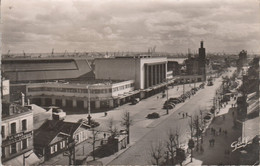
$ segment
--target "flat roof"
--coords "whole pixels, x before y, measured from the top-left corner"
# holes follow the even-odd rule
[[[47,83],[52,84],[80,84],[85,85],[83,84],[88,85],[108,85],[122,82],[129,81],[131,80],[114,80],[100,79],[96,79],[94,80],[64,80],[48,81],[36,82],[34,83],[44,84],[42,83],[49,84]]]

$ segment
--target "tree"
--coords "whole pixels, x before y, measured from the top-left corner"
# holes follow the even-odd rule
[[[168,136],[168,140],[166,142],[166,146],[168,151],[169,151],[171,159],[171,163],[173,166],[174,162],[174,156],[177,148],[179,148],[179,129],[176,129],[176,130],[174,133],[172,129],[170,129],[167,134]]]
[[[164,150],[163,143],[160,141],[155,144],[151,144],[150,154],[152,158],[152,164],[154,165],[158,165],[163,161],[161,161],[163,157],[164,153]]]
[[[123,114],[121,124],[126,128],[127,134],[127,144],[131,143],[130,142],[130,127],[133,123],[133,121],[130,116],[130,113],[127,111],[126,110]]]
[[[95,145],[98,140],[98,133],[99,135],[100,131],[96,130],[95,129],[92,125],[92,139],[93,153],[92,151],[93,160],[95,160]]]
[[[113,138],[119,133],[117,126],[116,127],[115,122],[113,118],[110,118],[108,124],[108,130]]]

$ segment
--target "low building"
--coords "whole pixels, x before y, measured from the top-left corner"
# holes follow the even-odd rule
[[[44,160],[45,161],[46,161],[55,156],[67,150],[68,148],[69,141],[71,138],[75,140],[76,146],[83,142],[87,140],[91,134],[88,126],[82,123],[76,123],[68,122],[53,120],[48,120],[37,130],[35,131],[34,136],[34,146],[36,154],[40,156],[43,156]]]
[[[33,151],[33,116],[32,111],[25,107],[19,105],[7,103],[2,103],[2,122],[1,126],[2,126],[1,130],[2,138],[2,157],[1,157],[3,165],[31,165],[39,163],[40,161]],[[25,159],[25,164],[23,160],[24,155],[29,157]]]
[[[89,102],[91,109],[95,109],[112,108],[124,103],[129,100],[130,102],[130,98],[135,96],[139,92],[134,90],[134,81],[132,80],[125,81],[107,80],[93,80],[92,82],[84,81],[60,82],[36,83],[27,84],[26,89],[26,94],[29,99],[35,104],[43,106],[55,106],[82,109],[87,109]]]

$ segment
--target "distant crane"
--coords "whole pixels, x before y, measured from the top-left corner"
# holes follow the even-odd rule
[[[55,55],[54,54],[54,48],[52,48],[52,51],[51,56]]]
[[[148,50],[148,55],[152,55],[151,56],[155,53],[156,46],[152,47],[149,47]]]
[[[25,58],[26,56],[26,55],[23,49],[23,54]]]

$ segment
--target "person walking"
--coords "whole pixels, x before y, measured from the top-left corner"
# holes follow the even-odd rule
[[[225,120],[225,115],[223,115],[223,120]]]
[[[186,113],[186,117],[188,117],[188,113]]]
[[[220,126],[219,131],[220,135],[222,130]]]
[[[183,112],[183,115],[182,113],[184,119],[185,115]]]

